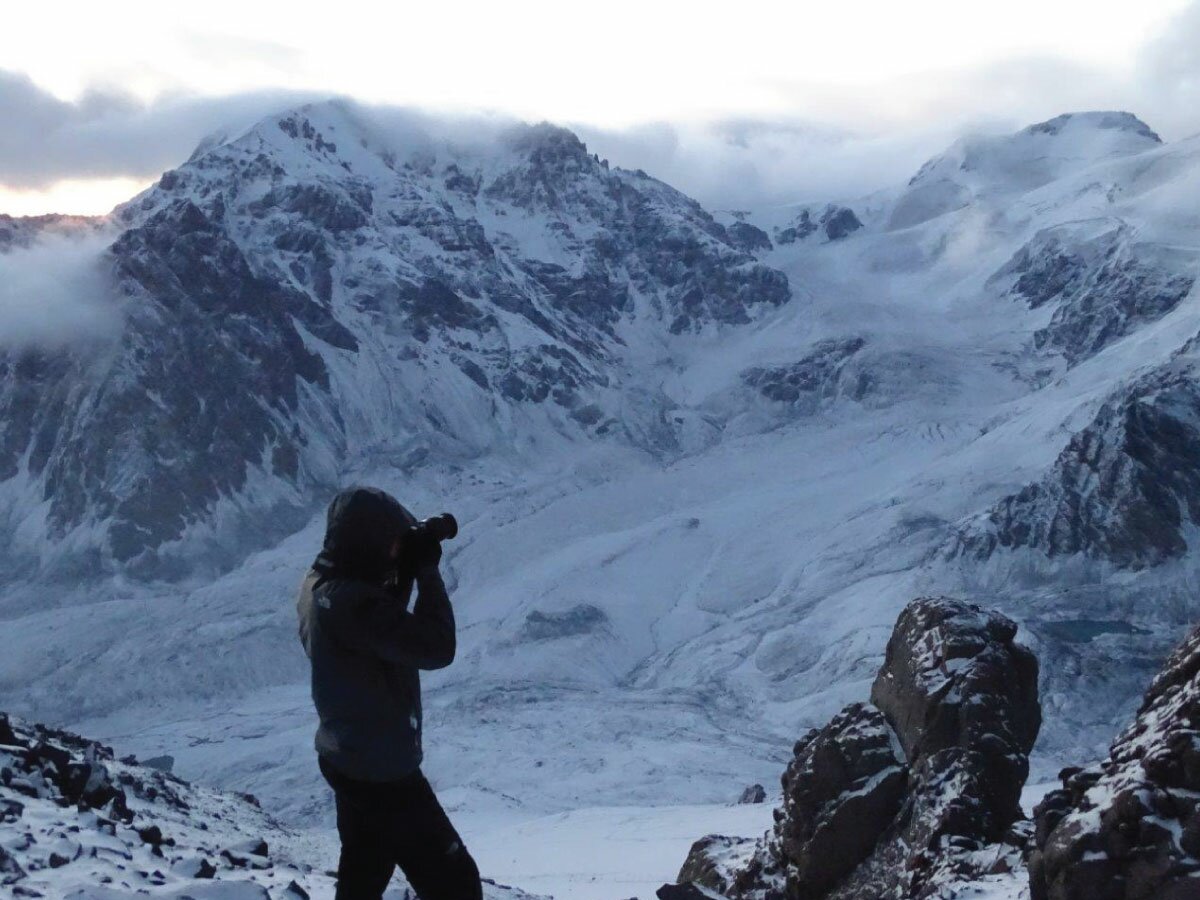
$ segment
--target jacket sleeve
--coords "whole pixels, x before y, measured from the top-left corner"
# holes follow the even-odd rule
[[[332,603],[325,612],[330,630],[335,638],[357,651],[369,653],[385,661],[407,665],[422,669],[440,669],[453,662],[456,650],[455,622],[452,609],[444,583],[436,567],[428,567],[416,575],[417,598],[410,613],[401,603],[381,589],[370,589],[357,604]]]

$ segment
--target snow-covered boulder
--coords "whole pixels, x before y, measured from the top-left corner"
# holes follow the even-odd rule
[[[779,898],[933,898],[950,885],[1016,869],[1025,837],[1019,800],[1028,770],[1028,756],[1040,726],[1036,658],[1014,640],[1017,626],[1001,614],[949,598],[921,598],[910,603],[898,620],[872,691],[873,704],[851,703],[828,724],[799,740],[783,778],[783,798],[774,829],[755,844],[712,835],[695,844],[677,879],[738,900],[775,900]]]
[[[1182,900],[1200,897],[1200,629],[1196,629],[1175,651],[1151,685],[1132,724],[1116,739],[1106,760],[1086,769],[1069,768],[1062,773],[1062,788],[1049,793],[1035,809],[1035,848],[1028,863],[1033,900],[1132,900],[1136,898]]]

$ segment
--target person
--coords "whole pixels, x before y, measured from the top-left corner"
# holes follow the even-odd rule
[[[454,660],[456,644],[454,614],[439,569],[441,544],[426,533],[408,532],[417,520],[397,500],[381,490],[359,487],[340,492],[329,506],[324,546],[303,583],[297,603],[300,639],[311,662],[312,694],[319,720],[315,742],[320,770],[334,791],[341,852],[337,875],[336,900],[379,900],[398,864],[420,900],[479,900],[483,894],[478,869],[422,772],[422,721],[419,670],[444,668]],[[417,596],[411,612],[406,608],[415,582]]]

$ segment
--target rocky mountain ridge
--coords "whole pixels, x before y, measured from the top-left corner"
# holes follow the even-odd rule
[[[335,102],[273,117],[233,140],[208,145],[111,218],[122,232],[98,264],[108,269],[124,326],[117,344],[94,352],[5,351],[0,399],[0,478],[22,486],[8,505],[46,506],[44,525],[14,548],[12,564],[27,572],[68,565],[73,573],[124,570],[156,577],[188,571],[188,554],[232,562],[250,533],[268,539],[294,529],[314,508],[314,493],[335,486],[345,459],[385,449],[409,467],[431,455],[460,461],[493,449],[540,422],[561,441],[617,440],[654,453],[670,453],[679,441],[662,419],[667,400],[640,385],[628,367],[648,352],[662,354],[672,337],[741,324],[791,298],[787,276],[759,263],[695,202],[643,174],[609,168],[568,131],[547,125],[514,127],[487,146],[466,149],[425,137],[400,150],[350,108]]]

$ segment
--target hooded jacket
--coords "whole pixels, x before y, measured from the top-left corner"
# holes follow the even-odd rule
[[[297,603],[300,639],[312,665],[312,695],[320,721],[315,740],[317,752],[329,765],[351,779],[379,782],[399,780],[415,771],[422,762],[421,728],[422,724],[419,670],[448,666],[455,656],[455,624],[449,600],[436,564],[415,572],[417,598],[411,612],[406,609],[413,580],[399,587],[384,585],[393,564],[388,555],[394,539],[417,520],[391,496],[373,488],[351,488],[337,495],[329,507],[324,547],[301,587]]]

